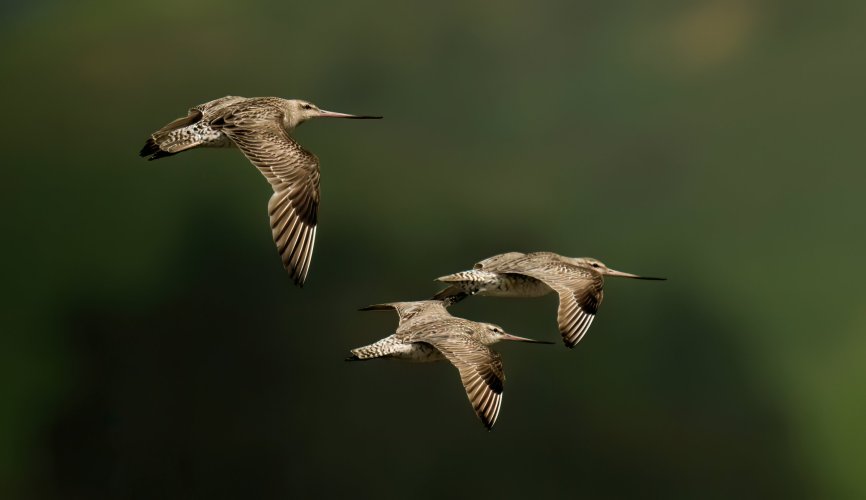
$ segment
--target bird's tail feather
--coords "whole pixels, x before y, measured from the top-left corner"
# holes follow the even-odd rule
[[[200,137],[205,127],[200,121],[202,117],[201,111],[193,110],[187,116],[176,119],[152,134],[138,154],[142,157],[146,157],[151,160],[173,155],[185,150],[198,146],[203,142]]]
[[[139,154],[142,157],[146,157],[150,160],[158,159],[164,157],[171,156],[178,153],[172,152],[163,151],[152,137],[147,140],[147,141],[141,150]]]
[[[369,345],[356,348],[351,350],[352,357],[346,359],[347,361],[364,360],[387,356],[395,351],[401,343],[392,335]]]

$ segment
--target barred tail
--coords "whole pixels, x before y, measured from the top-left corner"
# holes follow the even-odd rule
[[[480,270],[467,270],[437,278],[436,280],[447,283],[453,283],[461,285],[467,285],[470,283],[486,283],[496,279],[499,275],[493,272]]]
[[[437,278],[437,281],[445,282],[450,284],[450,286],[434,295],[434,299],[446,301],[449,305],[460,301],[468,296],[473,295],[481,291],[491,282],[496,280],[498,275],[492,272],[479,270],[468,270]]]
[[[365,360],[387,356],[397,350],[396,347],[402,343],[392,335],[369,345],[350,350],[352,356],[346,359],[346,361],[352,361]]]
[[[148,139],[139,153],[140,157],[146,157],[151,160],[173,155],[201,144],[200,140],[192,134],[190,129],[201,120],[202,116],[200,111],[193,109],[187,116],[176,119],[152,134]]]

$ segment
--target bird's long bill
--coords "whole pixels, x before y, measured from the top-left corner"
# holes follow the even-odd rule
[[[510,334],[504,333],[501,338],[501,340],[518,341],[531,343],[548,344],[554,344],[554,342],[536,340],[522,337],[516,336]]]
[[[641,276],[629,273],[608,269],[605,274],[608,276],[613,276],[645,280],[666,280],[666,278],[654,277],[649,277]]]
[[[360,115],[356,115],[334,112],[322,110],[318,113],[318,117],[344,118],[355,119],[381,119],[383,116]]]

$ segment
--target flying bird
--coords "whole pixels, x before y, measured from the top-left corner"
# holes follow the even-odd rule
[[[551,252],[538,252],[530,253],[511,252],[491,257],[475,264],[473,269],[441,277],[436,280],[451,285],[435,295],[433,299],[457,302],[470,295],[481,295],[503,297],[537,297],[556,292],[559,297],[558,320],[559,329],[566,347],[572,348],[583,338],[595,317],[603,298],[604,276],[614,276],[646,280],[665,280],[665,278],[644,277],[611,269],[597,259],[584,257],[578,258],[565,257]]]
[[[368,306],[360,310],[395,310],[399,317],[399,324],[395,333],[375,343],[351,350],[352,355],[346,361],[354,361],[381,358],[399,359],[416,362],[430,362],[447,360],[457,368],[469,400],[482,423],[490,430],[495,423],[501,407],[505,376],[499,354],[492,350],[489,345],[504,340],[550,344],[546,342],[516,336],[506,333],[497,325],[476,322],[452,316],[446,309],[448,301],[429,300],[413,302],[398,302]]]
[[[237,147],[265,177],[274,190],[268,205],[272,233],[284,266],[297,285],[302,286],[308,274],[316,233],[320,175],[318,158],[298,144],[291,135],[295,128],[306,121],[315,118],[377,119],[381,116],[362,116],[326,111],[307,101],[272,97],[247,98],[236,96],[227,96],[191,108],[187,116],[174,120],[152,134],[140,152],[140,156],[154,160],[199,147]]]

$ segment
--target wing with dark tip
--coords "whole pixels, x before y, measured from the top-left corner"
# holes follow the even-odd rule
[[[558,321],[560,332],[567,347],[572,348],[582,339],[592,324],[603,297],[603,284],[600,274],[596,280],[577,288],[566,286],[551,286],[559,293]]]
[[[556,291],[559,297],[558,322],[560,332],[567,347],[572,348],[582,339],[590,327],[603,298],[603,279],[602,275],[587,268],[560,261],[549,261],[545,263],[528,266],[524,269],[506,267],[502,272],[521,274],[537,279],[541,281]]]
[[[566,264],[558,264],[555,269],[533,270],[524,273],[540,280],[555,290],[559,296],[558,321],[560,332],[567,347],[572,348],[585,336],[593,321],[603,298],[603,279],[601,275],[580,267]]]
[[[418,340],[428,343],[441,352],[458,370],[468,398],[475,412],[484,425],[490,430],[495,423],[501,407],[505,376],[499,354],[480,342],[466,335],[439,335]]]
[[[274,191],[268,205],[273,238],[276,244],[284,266],[298,285],[303,285],[308,272],[313,251],[316,231],[320,176],[318,159],[291,139],[282,126],[282,111],[277,107],[264,104],[260,106],[245,106],[237,108],[211,121],[213,127],[223,131],[268,180]]]

